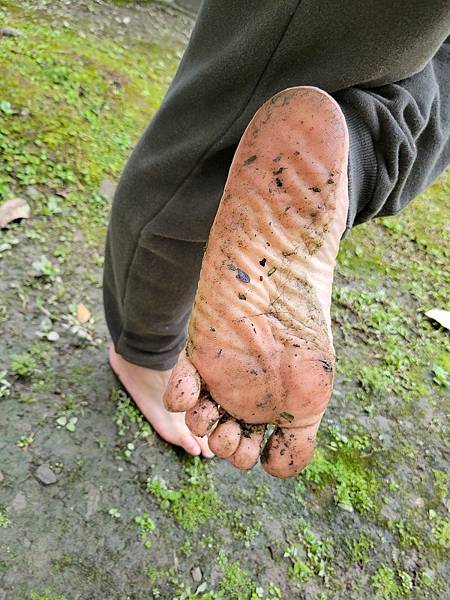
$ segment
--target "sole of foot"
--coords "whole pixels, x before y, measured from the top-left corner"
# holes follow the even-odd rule
[[[340,240],[345,229],[348,206],[348,132],[344,117],[337,103],[325,92],[313,87],[299,87],[281,91],[260,108],[247,128],[238,146],[204,256],[200,280],[189,327],[189,339],[186,352],[172,373],[164,399],[169,411],[186,411],[186,424],[195,435],[209,435],[211,449],[240,469],[249,469],[260,459],[266,472],[278,477],[292,476],[302,470],[313,455],[317,430],[332,393],[335,360],[331,332],[330,310],[333,275]],[[266,425],[275,427],[263,449]]]
[[[214,454],[209,447],[207,438],[200,439],[191,433],[186,424],[184,414],[177,414],[169,412],[164,406],[163,397],[172,371],[158,371],[138,366],[130,363],[117,353],[111,344],[109,351],[109,361],[111,368],[139,409],[162,439],[171,444],[182,447],[186,452],[194,456],[202,455],[207,458],[212,458]]]

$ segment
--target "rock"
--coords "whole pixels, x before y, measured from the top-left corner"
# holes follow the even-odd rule
[[[55,331],[49,331],[46,336],[48,341],[54,342],[58,340],[59,338],[59,334]]]
[[[195,583],[200,583],[202,580],[202,572],[200,568],[201,567],[196,566],[191,569],[191,574],[192,578]]]
[[[46,332],[50,331],[52,327],[52,323],[51,319],[47,316],[43,316],[41,320],[40,321],[40,326],[39,324],[40,331],[45,332]]]
[[[48,486],[53,484],[57,482],[57,477],[47,464],[44,464],[39,466],[35,473],[36,478],[44,485]]]
[[[108,202],[112,202],[117,185],[113,180],[106,178],[101,183],[99,191],[99,194],[105,198]]]
[[[19,37],[24,36],[23,32],[14,28],[11,28],[7,27],[5,28],[1,28],[0,31],[0,35],[11,37]]]
[[[0,470],[0,482],[1,484],[4,480],[4,476],[2,472]]]
[[[15,497],[12,502],[11,507],[14,511],[21,511],[25,509],[27,504],[27,501],[25,495],[21,492],[19,492]]]
[[[89,483],[88,485],[87,498],[87,504],[85,518],[89,519],[98,511],[99,503],[100,505],[101,496],[100,491],[93,484]]]

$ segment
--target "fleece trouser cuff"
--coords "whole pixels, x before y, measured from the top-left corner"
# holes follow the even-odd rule
[[[358,215],[371,200],[374,192],[377,178],[378,166],[374,143],[370,129],[361,117],[360,113],[352,106],[340,104],[344,114],[349,132],[349,162],[348,167],[349,189],[349,208],[345,235],[354,225],[358,224]]]

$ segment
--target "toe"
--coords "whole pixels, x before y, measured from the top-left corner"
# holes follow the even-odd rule
[[[197,438],[199,437],[195,438],[201,449],[201,453],[203,457],[208,458],[212,458],[216,455],[215,454],[211,449],[210,447],[208,438],[207,437]]]
[[[185,451],[191,455],[195,456],[199,456],[202,452],[201,447],[197,440],[188,432],[178,441],[178,445],[180,445]]]
[[[265,447],[261,457],[261,462],[264,469],[273,476],[283,478],[293,476],[299,473],[310,461],[314,453],[316,434],[319,426],[319,422],[311,426],[300,428],[281,428],[277,427],[269,439]]]
[[[248,426],[243,428],[238,448],[233,455],[228,458],[229,462],[238,469],[247,470],[251,469],[258,461],[264,436],[265,426]]]
[[[209,446],[218,457],[227,458],[236,452],[240,442],[241,436],[241,428],[238,422],[227,416],[222,419],[209,437]]]
[[[172,412],[183,412],[195,406],[198,400],[200,391],[200,378],[198,373],[194,366],[186,356],[182,356],[173,370],[163,397],[164,403],[167,409]]]
[[[209,434],[219,419],[219,410],[217,404],[211,399],[209,395],[206,395],[201,397],[197,404],[192,408],[186,412],[185,420],[186,424],[192,433],[197,436],[202,437]]]

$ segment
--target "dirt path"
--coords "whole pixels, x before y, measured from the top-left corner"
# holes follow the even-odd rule
[[[126,157],[162,97],[173,73],[193,22],[186,13],[153,2],[122,6],[101,2],[40,2],[0,2],[0,21],[24,34],[16,37],[0,36],[0,77],[4,85],[0,98],[0,202],[19,195],[30,203],[33,217],[0,232],[0,596],[1,600],[218,599],[285,599],[446,598],[449,572],[446,556],[450,544],[448,446],[450,344],[447,332],[423,315],[430,307],[445,308],[450,246],[443,243],[450,183],[443,177],[400,216],[357,228],[343,244],[334,297],[334,324],[339,376],[332,404],[324,421],[316,460],[297,480],[273,481],[259,467],[246,475],[221,462],[192,460],[162,442],[139,416],[110,373],[105,360],[107,340],[101,305],[102,256],[110,193]]]

